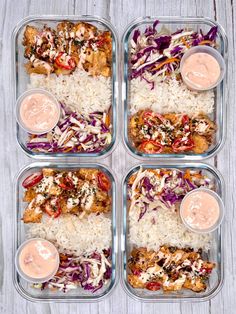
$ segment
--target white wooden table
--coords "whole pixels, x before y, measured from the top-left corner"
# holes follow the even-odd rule
[[[12,314],[23,313],[28,313],[32,314],[41,313],[47,314],[52,313],[62,314],[84,313],[114,313],[155,314],[153,313],[174,314],[231,314],[236,313],[236,213],[235,207],[236,203],[236,142],[235,69],[235,54],[236,0],[230,0],[90,0],[0,0],[0,115],[0,198],[0,294],[0,313]],[[187,303],[165,304],[147,304],[135,301],[127,296],[119,283],[110,297],[99,303],[93,304],[41,304],[28,302],[21,298],[15,290],[12,281],[12,264],[13,259],[12,246],[13,179],[18,170],[24,165],[30,161],[17,146],[15,136],[15,131],[14,103],[12,95],[12,83],[10,71],[11,65],[11,47],[10,43],[11,33],[16,23],[28,15],[34,14],[41,15],[45,14],[76,15],[88,14],[101,16],[107,18],[116,26],[120,37],[126,25],[134,18],[149,15],[157,15],[205,16],[215,19],[222,24],[226,31],[229,41],[228,101],[227,106],[228,111],[227,122],[227,141],[223,149],[218,156],[208,162],[215,164],[222,173],[225,179],[227,188],[225,242],[225,283],[221,292],[212,301],[196,304]],[[127,169],[131,167],[137,161],[126,153],[125,157],[121,158],[125,152],[121,141],[112,156],[107,158],[102,162],[112,167],[116,172],[120,180]]]

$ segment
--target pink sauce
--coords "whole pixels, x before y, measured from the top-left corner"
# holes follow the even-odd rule
[[[221,71],[220,66],[218,62],[214,57],[207,53],[194,53],[185,59],[181,70],[181,74],[186,84],[193,88],[207,89],[214,85],[218,80],[220,76]]]
[[[59,259],[58,258],[58,253],[54,245],[47,241],[41,240],[36,240],[36,239],[28,242],[22,249],[19,255],[19,265],[22,272],[29,277],[35,279],[43,279],[54,275],[58,268]]]
[[[181,205],[181,213],[182,217],[188,225],[192,228],[202,230],[206,230],[214,226],[218,220],[220,215],[220,209],[219,204],[215,197],[209,193],[205,191],[195,191],[185,197]]]
[[[29,132],[44,133],[54,128],[58,121],[60,113],[57,104],[48,96],[42,93],[35,93],[24,98],[21,104],[20,109],[20,117],[22,122],[29,131]]]

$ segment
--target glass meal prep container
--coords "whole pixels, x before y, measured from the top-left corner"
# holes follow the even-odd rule
[[[214,187],[214,191],[224,200],[225,187],[223,179],[220,173],[214,168],[206,164],[198,163],[189,163],[183,164],[165,163],[154,165],[150,162],[132,167],[128,172],[123,181],[123,221],[121,235],[121,254],[122,262],[121,279],[124,289],[128,295],[135,299],[147,302],[171,302],[188,301],[192,302],[207,301],[216,295],[222,287],[224,278],[224,258],[222,245],[223,237],[223,223],[217,230],[212,233],[211,249],[204,253],[203,258],[215,263],[216,267],[211,274],[209,279],[207,282],[207,287],[205,291],[201,292],[196,292],[186,289],[182,289],[179,291],[169,291],[165,292],[161,289],[157,291],[150,291],[146,289],[141,289],[133,288],[128,281],[127,275],[131,273],[128,266],[128,261],[131,252],[134,247],[129,240],[129,219],[128,217],[129,205],[127,197],[128,195],[128,181],[132,174],[138,171],[141,165],[143,170],[148,169],[158,169],[163,168],[167,169],[192,170],[196,170],[200,171],[213,181]]]
[[[13,72],[14,98],[15,102],[20,95],[25,92],[30,81],[30,75],[26,72],[25,65],[28,61],[24,56],[24,52],[25,48],[22,43],[24,32],[27,25],[42,28],[46,24],[47,26],[55,28],[57,24],[64,21],[67,22],[79,22],[79,21],[92,24],[100,30],[105,31],[110,31],[112,38],[111,84],[111,105],[108,114],[111,125],[111,137],[110,144],[106,145],[101,151],[81,152],[63,152],[52,152],[34,151],[27,147],[27,140],[29,137],[28,133],[17,124],[16,125],[16,133],[17,141],[25,153],[30,157],[40,159],[47,159],[65,157],[99,157],[107,155],[114,149],[117,137],[116,135],[117,131],[117,115],[116,110],[118,98],[118,42],[116,30],[110,22],[102,18],[87,15],[81,16],[55,16],[47,15],[45,16],[34,16],[23,19],[15,28],[12,35],[12,54]]]
[[[23,193],[25,189],[22,186],[22,182],[31,174],[46,168],[69,171],[77,170],[81,168],[93,168],[98,169],[107,175],[111,183],[111,188],[110,192],[112,208],[110,213],[111,223],[112,242],[111,247],[111,267],[112,273],[109,282],[100,289],[93,293],[87,290],[83,290],[81,287],[65,292],[57,290],[52,291],[48,288],[44,290],[33,288],[31,283],[24,280],[17,272],[15,266],[13,266],[13,282],[16,289],[21,296],[30,301],[43,302],[92,302],[100,300],[109,295],[117,283],[117,253],[118,255],[117,248],[117,229],[116,192],[117,186],[116,179],[111,170],[99,164],[93,164],[59,163],[39,162],[41,163],[33,163],[28,165],[21,169],[16,178],[15,183],[15,206],[13,219],[14,227],[13,253],[15,254],[18,248],[26,239],[26,233],[29,228],[29,226],[22,221],[23,212],[26,207],[26,203],[23,202]]]
[[[227,38],[224,29],[218,23],[207,18],[189,17],[142,17],[144,18],[139,18],[130,23],[123,34],[122,45],[123,50],[122,55],[123,60],[122,67],[122,86],[123,116],[123,129],[124,133],[123,138],[124,143],[129,153],[141,160],[154,158],[157,159],[175,159],[185,160],[189,159],[194,160],[202,160],[213,156],[222,148],[225,138],[226,100],[227,70]],[[135,30],[139,29],[142,33],[147,27],[151,27],[157,19],[159,22],[156,27],[157,32],[163,29],[173,33],[181,29],[192,29],[199,32],[201,29],[205,35],[209,31],[211,27],[217,26],[218,30],[218,35],[216,41],[217,49],[221,54],[224,59],[226,66],[226,74],[223,80],[214,90],[214,112],[208,117],[215,122],[217,126],[215,137],[213,142],[204,153],[198,154],[188,151],[176,153],[155,153],[151,154],[143,152],[136,148],[130,136],[129,124],[132,115],[131,110],[132,99],[131,94],[131,83],[130,76],[131,72],[130,61],[130,42],[133,37]],[[145,109],[149,110],[148,105]],[[147,84],[150,83],[147,79]]]

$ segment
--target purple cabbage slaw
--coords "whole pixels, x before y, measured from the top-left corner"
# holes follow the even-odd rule
[[[163,205],[170,209],[181,201],[187,193],[194,189],[201,187],[213,188],[211,180],[205,175],[203,175],[201,171],[191,170],[191,180],[185,176],[185,172],[177,169],[170,170],[170,169],[154,169],[158,172],[158,176],[152,172],[145,170],[136,174],[141,178],[135,188],[139,191],[140,194],[138,198],[133,194],[132,189],[134,190],[133,185],[129,185],[128,188],[129,193],[128,194],[130,199],[136,198],[135,202],[139,204],[140,211],[138,221],[143,217],[148,210],[150,205],[156,201],[160,201]],[[158,210],[155,206],[152,210]],[[168,175],[166,172],[168,170]]]
[[[71,290],[76,288],[81,287],[85,290],[89,290],[90,292],[94,293],[106,285],[111,278],[112,274],[111,257],[111,248],[107,249],[104,249],[102,253],[95,252],[89,255],[85,255],[80,257],[75,257],[64,255],[63,254],[63,258],[60,258],[60,263],[58,271],[54,277],[47,282],[40,284],[33,284],[34,288],[37,288],[43,290],[48,288],[52,290],[56,289],[65,293]]]
[[[61,104],[62,114],[60,121],[54,129],[46,134],[36,135],[31,135],[26,145],[28,149],[36,152],[53,153],[64,153],[68,152],[73,153],[81,152],[92,153],[96,153],[100,152],[110,144],[112,139],[111,132],[112,125],[107,126],[106,123],[107,113],[103,112],[94,112],[89,114],[88,116],[67,110],[63,104]]]
[[[136,29],[131,40],[130,61],[130,66],[131,70],[130,77],[131,79],[139,77],[146,80],[151,85],[151,89],[155,88],[150,81],[150,77],[154,75],[160,75],[165,76],[173,73],[178,74],[180,60],[185,52],[190,48],[198,45],[202,43],[205,45],[209,45],[215,47],[217,34],[217,26],[213,26],[205,36],[202,31],[196,32],[192,30],[185,29],[181,29],[171,34],[164,34],[155,30],[159,22],[157,19],[153,24],[153,26],[148,26],[143,33]],[[157,68],[163,61],[174,60],[172,62],[165,64],[159,68]],[[149,76],[145,77],[148,72]]]

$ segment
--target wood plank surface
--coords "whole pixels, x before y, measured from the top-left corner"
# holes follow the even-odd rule
[[[0,142],[2,146],[0,153],[0,194],[1,198],[0,219],[0,313],[9,314],[27,313],[32,314],[71,314],[75,313],[92,314],[98,313],[105,314],[126,314],[152,314],[156,313],[165,314],[236,314],[236,262],[236,216],[235,212],[236,198],[235,190],[236,186],[236,146],[235,73],[235,28],[236,0],[132,0],[47,0],[0,0],[0,120]],[[105,17],[116,26],[120,39],[127,24],[137,17],[149,15],[160,16],[164,15],[177,16],[207,16],[220,22],[226,30],[229,42],[229,56],[227,116],[227,140],[223,149],[211,163],[215,162],[225,179],[227,192],[224,249],[225,247],[225,283],[221,292],[211,301],[195,304],[187,303],[165,304],[143,303],[135,301],[126,295],[119,283],[111,296],[98,303],[92,304],[41,304],[28,302],[18,295],[12,284],[12,267],[13,263],[12,240],[13,185],[14,177],[20,168],[30,161],[19,148],[16,143],[15,133],[14,100],[12,96],[11,59],[11,33],[16,23],[28,15],[38,15],[47,14],[90,14]],[[122,143],[120,134],[120,141],[114,153],[101,162],[108,165],[117,173],[119,183],[127,170],[138,161],[127,153]],[[121,135],[121,124],[119,124],[119,130]]]

